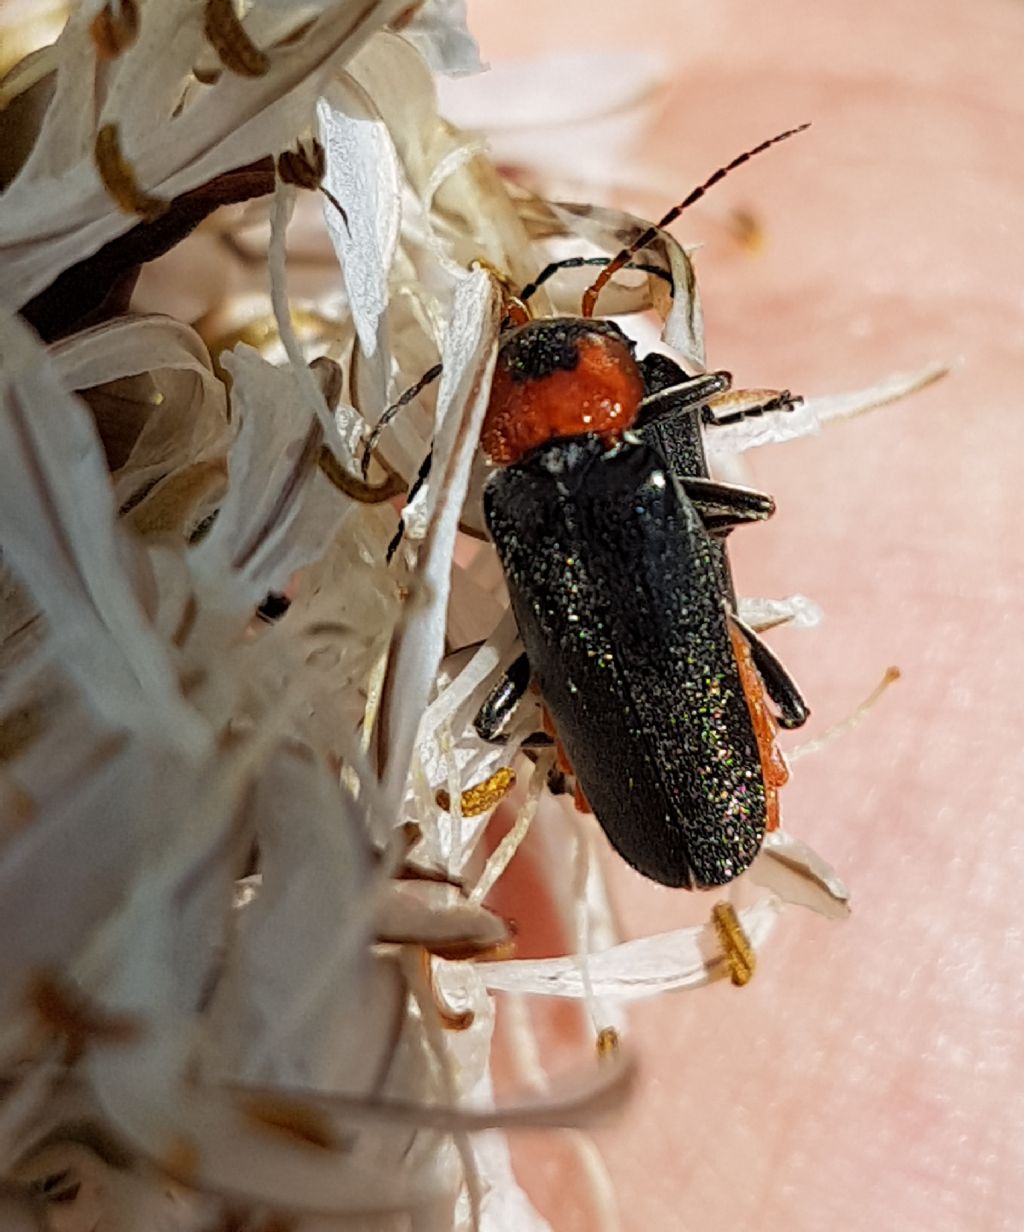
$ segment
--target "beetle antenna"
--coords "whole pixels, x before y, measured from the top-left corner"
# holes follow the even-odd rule
[[[442,364],[438,363],[426,371],[414,385],[407,389],[396,402],[387,407],[367,438],[362,463],[362,475],[366,478],[373,453],[383,432],[402,409],[426,387],[438,378],[442,372]]]
[[[658,231],[674,222],[682,212],[698,201],[715,185],[740,166],[771,147],[809,128],[809,122],[781,133],[744,152],[717,170],[705,181],[630,244],[619,252],[602,271],[583,295],[581,313],[584,318],[593,317],[597,299],[601,291],[611,278],[628,263],[631,257],[652,242],[657,236]]]

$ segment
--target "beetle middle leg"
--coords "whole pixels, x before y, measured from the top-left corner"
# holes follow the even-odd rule
[[[772,516],[775,511],[775,502],[771,496],[754,489],[722,483],[702,476],[678,476],[678,481],[686,495],[697,510],[710,533],[720,535],[727,533],[735,527],[752,522],[762,521]]]

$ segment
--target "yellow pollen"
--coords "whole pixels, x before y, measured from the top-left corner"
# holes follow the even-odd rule
[[[497,805],[508,793],[514,785],[516,780],[515,771],[506,766],[497,770],[490,778],[463,791],[460,797],[461,815],[468,818],[481,815]],[[438,806],[446,812],[451,812],[451,800],[447,791],[439,790],[435,797]]]
[[[731,982],[738,987],[746,985],[752,979],[756,969],[756,955],[732,905],[727,902],[720,902],[713,907],[712,922],[717,934],[720,945],[729,967]]]

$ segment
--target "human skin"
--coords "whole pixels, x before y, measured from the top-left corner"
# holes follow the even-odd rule
[[[904,676],[858,729],[797,766],[784,798],[784,824],[832,860],[851,886],[854,913],[844,925],[788,910],[752,985],[663,998],[632,1009],[629,1036],[644,1065],[637,1098],[616,1126],[597,1135],[626,1229],[952,1232],[1020,1229],[1024,1207],[1024,956],[1018,906],[1024,847],[1021,828],[1024,653],[1018,627],[1024,581],[1018,504],[1024,428],[1018,397],[1024,324],[1024,163],[1022,159],[1024,6],[1005,0],[868,0],[854,7],[840,2],[649,0],[625,6],[582,0],[519,0],[513,7],[477,0],[469,19],[490,61],[565,48],[656,48],[674,61],[672,94],[635,158],[644,180],[683,193],[736,152],[789,125],[811,119],[813,130],[730,178],[675,231],[702,248],[696,258],[707,320],[709,364],[733,370],[739,385],[786,386],[810,395],[853,389],[942,360],[960,364],[949,378],[907,402],[804,441],[749,454],[749,479],[778,498],[774,522],[733,536],[734,572],[744,595],[811,594],[827,611],[821,628],[770,635],[812,703],[811,736],[846,715],[892,663]],[[598,1227],[570,1146],[531,1141],[520,1151],[520,1170],[542,1210],[563,1229]],[[694,919],[693,899],[646,883],[609,855],[607,868],[627,936],[668,929]],[[724,223],[737,207],[755,212],[766,240],[758,254],[741,246]]]

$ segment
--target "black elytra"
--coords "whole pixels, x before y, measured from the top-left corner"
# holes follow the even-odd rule
[[[777,708],[776,720],[787,731],[804,725],[811,714],[795,682],[773,652],[757,634],[736,616],[736,593],[724,538],[737,526],[769,518],[776,510],[772,497],[755,490],[712,481],[704,448],[703,424],[722,422],[705,413],[705,408],[693,402],[686,388],[694,382],[673,360],[657,353],[648,355],[640,362],[650,409],[642,409],[636,425],[637,433],[665,459],[670,469],[697,510],[712,539],[722,591],[730,610],[730,621],[748,644],[767,693]],[[744,417],[755,417],[764,412],[760,405],[743,411]],[[784,397],[774,409],[784,413],[794,405]],[[731,378],[720,372],[722,388],[727,388]]]
[[[762,847],[767,817],[767,797],[759,750],[732,637],[735,596],[722,536],[734,525],[771,514],[771,498],[710,482],[703,450],[699,411],[685,402],[677,414],[664,405],[616,446],[587,434],[549,442],[490,475],[483,495],[487,524],[501,560],[528,665],[589,804],[617,852],[640,873],[669,887],[708,888],[726,884],[748,868]],[[530,378],[535,359],[548,366],[564,344],[543,345],[544,322],[539,320],[509,339]],[[651,356],[641,364],[648,396],[689,380],[670,359]],[[489,731],[497,730],[496,707],[480,715]],[[581,328],[616,331],[610,322],[580,321]],[[687,481],[698,488],[694,500],[687,495]]]

